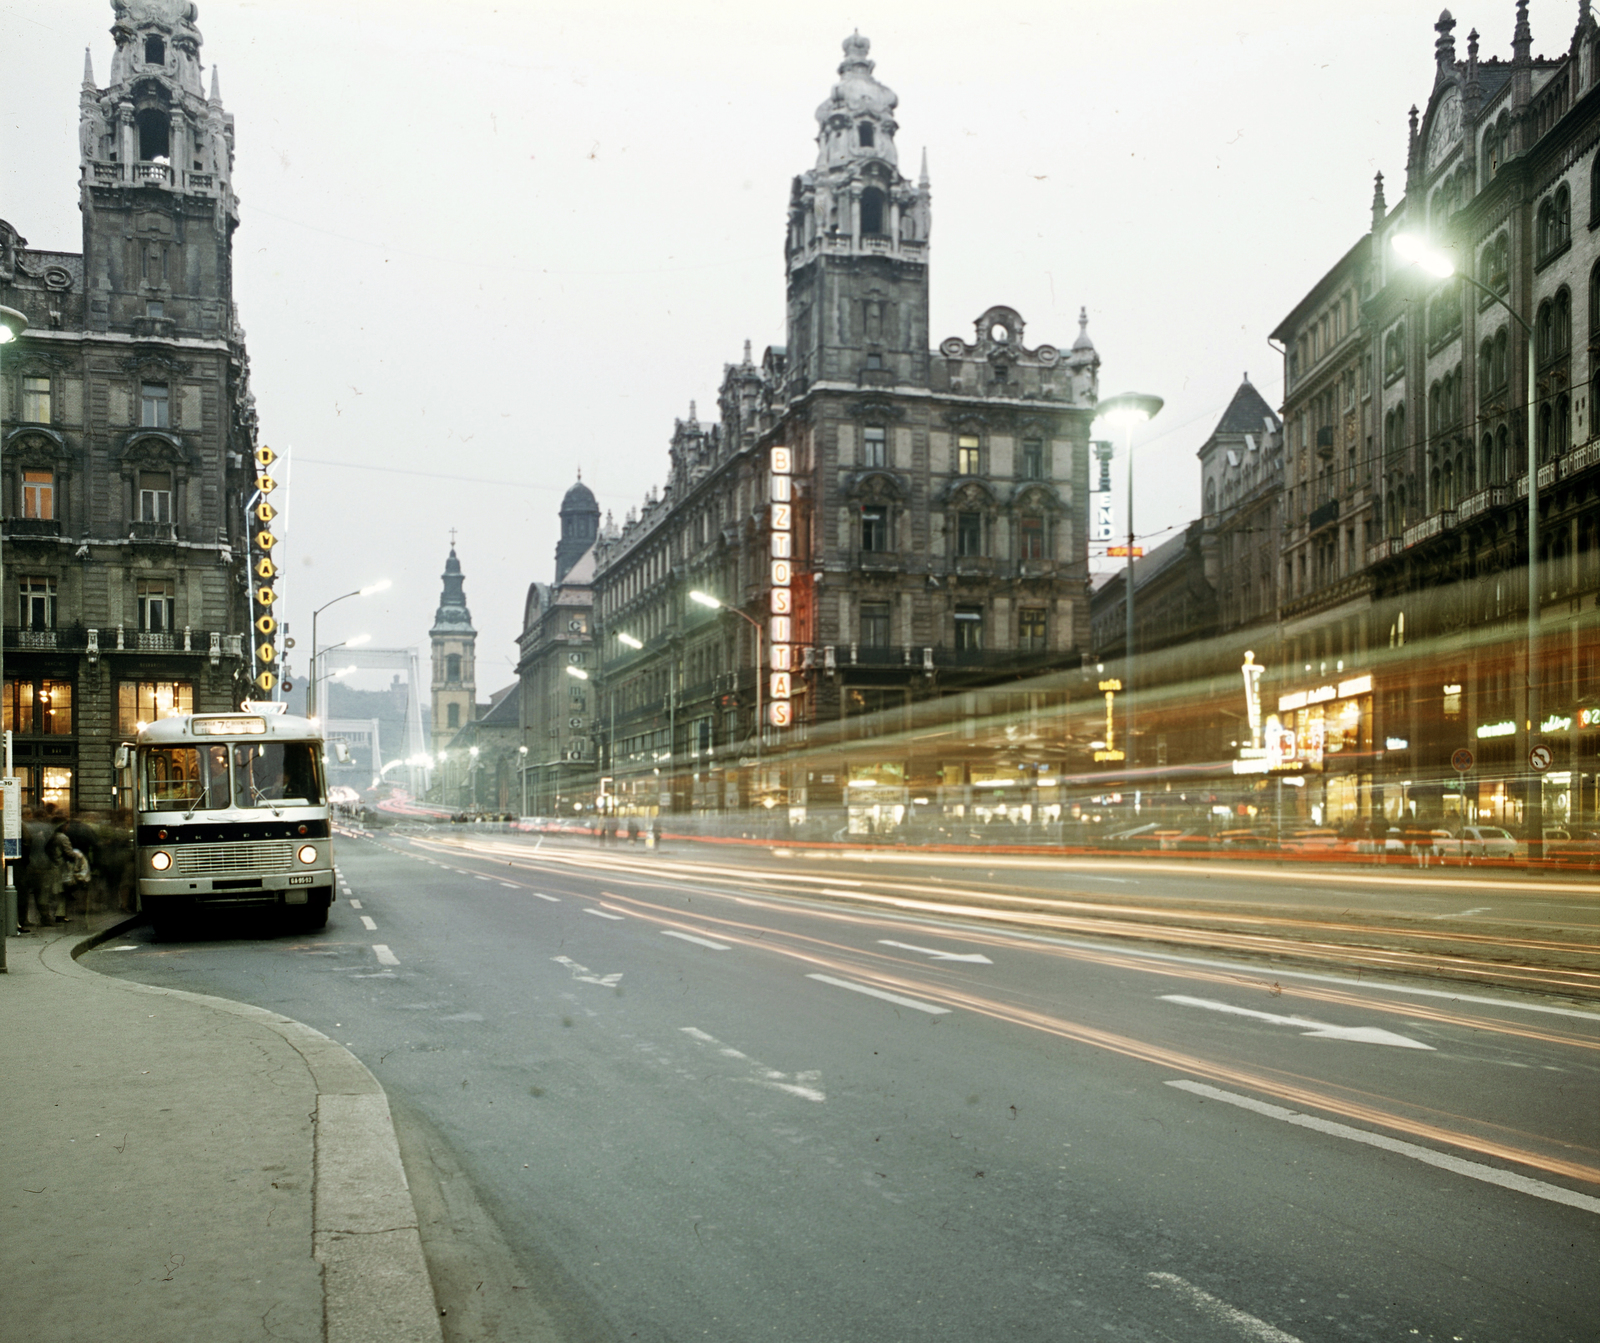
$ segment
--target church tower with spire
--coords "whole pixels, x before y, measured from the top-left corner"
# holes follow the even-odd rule
[[[444,750],[459,729],[473,719],[476,710],[475,685],[475,632],[464,594],[464,578],[452,536],[452,543],[443,574],[441,598],[430,633],[432,661],[431,710],[431,748],[435,755]]]
[[[901,174],[895,140],[897,95],[875,78],[868,39],[856,33],[844,41],[838,81],[816,113],[818,154],[814,168],[793,179],[785,251],[788,280],[787,367],[791,395],[817,382],[856,382],[864,371],[881,372],[904,384],[927,386],[929,339],[928,247],[931,198],[925,156],[917,184]]]

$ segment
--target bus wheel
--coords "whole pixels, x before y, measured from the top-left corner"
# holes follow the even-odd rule
[[[158,942],[169,942],[179,940],[181,932],[181,924],[176,916],[169,914],[151,917],[151,923],[154,939]]]
[[[299,932],[313,932],[326,929],[329,911],[329,905],[325,903],[314,903],[298,909],[290,907],[288,913],[288,919],[293,930]]]

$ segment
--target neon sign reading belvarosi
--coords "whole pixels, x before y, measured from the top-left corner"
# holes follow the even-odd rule
[[[793,452],[789,447],[774,446],[770,451],[769,467],[770,529],[769,698],[768,713],[770,725],[782,728],[792,724],[793,614],[793,577],[794,543],[792,490]]]

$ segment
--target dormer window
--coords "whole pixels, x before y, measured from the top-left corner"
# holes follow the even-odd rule
[[[161,37],[152,35],[145,38],[145,63],[150,65],[165,66],[165,44]]]
[[[874,126],[867,122],[863,122],[858,124],[858,144],[864,148],[870,148],[874,146],[875,140]]]

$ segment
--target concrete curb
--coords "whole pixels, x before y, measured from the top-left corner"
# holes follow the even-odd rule
[[[181,999],[248,1020],[277,1034],[302,1058],[317,1093],[312,1203],[313,1255],[322,1268],[324,1336],[328,1343],[442,1343],[441,1325],[422,1248],[419,1220],[405,1175],[386,1094],[371,1072],[350,1052],[319,1031],[276,1012],[227,999],[102,975],[76,963],[78,956],[142,923],[138,917],[124,920],[76,942],[62,939],[41,950],[46,967],[67,977],[82,976],[135,993]]]

